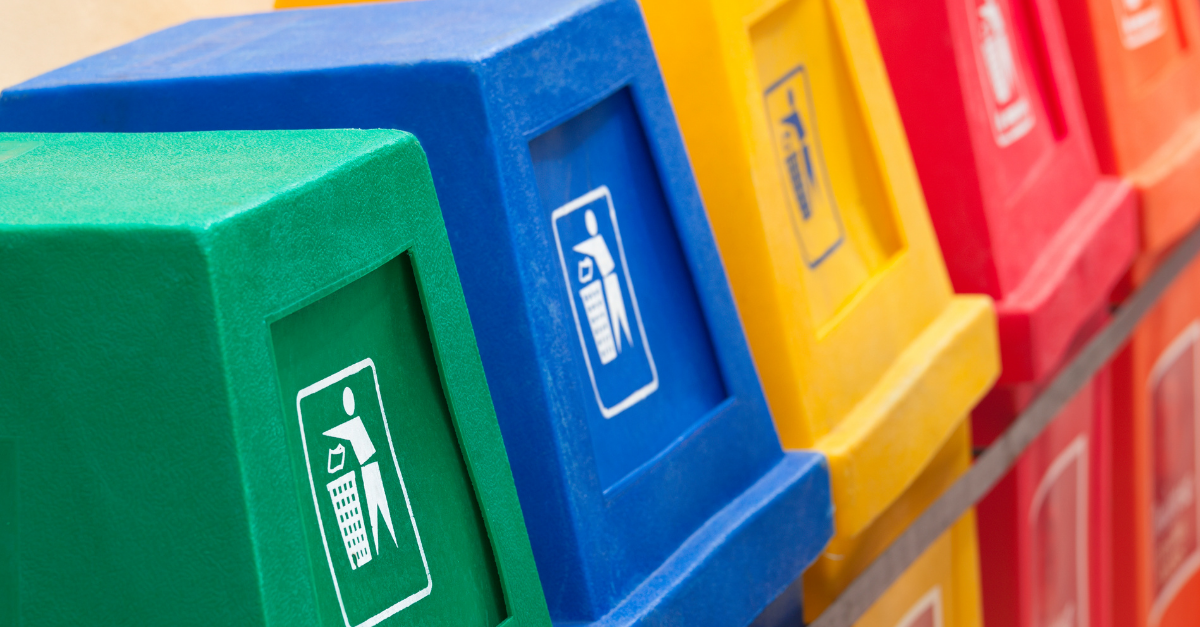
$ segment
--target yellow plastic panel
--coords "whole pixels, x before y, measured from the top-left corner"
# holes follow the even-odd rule
[[[973,510],[969,511],[915,562],[903,574],[857,623],[858,627],[906,627],[902,617],[919,618],[923,602],[943,620],[937,626],[978,627],[982,620],[980,593],[978,548]],[[971,456],[969,422],[964,420],[909,489],[868,528],[854,538],[836,537],[804,577],[804,608],[807,623],[815,620],[846,586],[868,566],[925,508],[971,466]]]
[[[817,448],[828,455],[832,472],[837,542],[857,540],[889,508],[912,486],[999,373],[993,304],[983,296],[953,296],[863,0],[643,0],[642,5],[775,420],[786,448]]]

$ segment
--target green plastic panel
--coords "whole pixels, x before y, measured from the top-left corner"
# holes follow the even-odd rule
[[[0,439],[0,627],[16,627],[18,590],[16,549],[17,545],[17,454],[16,441],[11,439]]]
[[[424,153],[412,135],[396,131],[332,130],[158,134],[0,134],[0,363],[22,366],[0,369],[0,626],[104,624],[355,627],[461,625],[549,626],[549,619]]]

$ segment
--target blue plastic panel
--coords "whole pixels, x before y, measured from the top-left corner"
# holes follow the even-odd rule
[[[442,0],[353,5],[190,22],[111,50],[5,91],[0,98],[0,130],[107,131],[303,128],[399,128],[415,133],[426,150],[551,614],[555,620],[628,624],[747,624],[813,560],[832,532],[827,467],[815,452],[781,452],[638,6],[634,0]],[[579,279],[584,256],[591,257],[592,309],[601,298],[607,315],[589,318]],[[605,364],[591,327],[607,319],[616,357]],[[615,333],[607,282],[626,308]],[[599,235],[613,260],[610,269],[598,244],[577,246]],[[596,236],[589,233],[588,209],[595,219]]]
[[[529,142],[541,204],[550,215],[566,293],[580,340],[580,359],[597,401],[585,406],[601,484],[607,489],[666,448],[727,397],[698,298],[659,181],[641,125],[627,89],[623,89],[594,106]]]

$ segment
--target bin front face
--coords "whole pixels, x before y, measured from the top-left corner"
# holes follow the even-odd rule
[[[512,3],[444,0],[436,2],[366,4],[189,23],[83,62],[11,93],[0,107],[0,125],[123,130],[290,127],[404,128],[423,138],[457,263],[543,579],[556,582],[546,600],[555,619],[587,621],[606,616],[693,616],[747,623],[813,559],[831,532],[827,466],[815,452],[783,453],[774,431],[661,81],[637,6],[633,1]],[[718,605],[710,600],[734,578],[763,592]],[[295,374],[293,389],[334,365],[322,362]],[[748,575],[733,566],[747,551],[765,566]],[[299,400],[294,428],[306,441],[305,400]],[[321,496],[322,484],[305,476],[298,488]],[[632,595],[642,584],[671,594]],[[422,583],[413,558],[412,587]],[[398,473],[406,472],[397,447]]]
[[[1200,212],[1190,200],[1200,192],[1200,139],[1200,52],[1192,44],[1200,35],[1200,9],[1195,3],[1175,0],[1143,0],[1135,3],[1112,0],[1058,0],[1100,163],[1106,172],[1129,177],[1142,194],[1142,245],[1149,260],[1187,232],[1200,218]],[[1135,280],[1146,274],[1141,270]]]
[[[1052,372],[1083,325],[1107,302],[1108,295],[1137,253],[1136,210],[1131,187],[1099,173],[1058,12],[1053,0],[985,0],[894,2],[871,0],[869,5],[928,204],[956,292],[985,293],[997,299],[1003,361],[1001,382],[1011,384],[1042,380]]]
[[[0,194],[7,210],[0,231],[7,257],[0,285],[22,298],[0,305],[6,324],[0,333],[5,362],[26,364],[23,373],[1,377],[6,470],[15,459],[18,536],[9,540],[21,585],[13,615],[32,624],[78,624],[98,615],[134,616],[140,623],[273,625],[299,622],[330,627],[409,623],[550,624],[424,155],[413,136],[394,131],[292,131],[165,134],[0,135]],[[87,405],[87,421],[72,416]],[[55,503],[73,503],[67,516]]]
[[[403,620],[437,622],[447,617],[494,626],[508,616],[487,533],[440,382],[411,257],[403,253],[343,287],[271,323],[272,348],[279,373],[293,473],[308,533],[307,544],[318,579],[318,598],[325,624],[361,625],[401,614]]]
[[[731,280],[779,431],[786,448],[816,446],[831,456],[838,532],[852,537],[866,527],[909,486],[996,375],[991,306],[983,300],[952,297],[863,4],[814,0],[711,2],[645,1],[647,18]],[[902,433],[910,447],[896,455],[885,443]],[[941,385],[938,372],[967,377],[962,383]],[[918,405],[934,395],[936,407]],[[912,433],[928,434],[914,442]]]
[[[1194,295],[1200,283],[1200,264],[1193,263],[1177,280],[1139,326],[1126,352],[1115,362],[1114,429],[1114,468],[1130,469],[1114,474],[1114,589],[1132,591],[1114,598],[1114,624],[1172,627],[1200,623],[1200,578],[1195,575],[1200,562],[1200,496],[1196,489],[1200,443],[1200,422],[1197,415],[1198,363],[1200,352],[1200,300]]]
[[[580,387],[592,391],[584,406],[600,484],[608,491],[670,446],[728,398],[708,327],[630,91],[626,87],[530,140],[529,149],[543,215],[549,216],[563,288],[560,302],[568,302],[580,348],[574,360]]]

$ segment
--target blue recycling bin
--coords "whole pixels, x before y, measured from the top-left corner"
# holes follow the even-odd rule
[[[634,0],[441,0],[430,2],[354,5],[190,22],[90,58],[9,89],[0,97],[0,131],[179,131],[236,129],[395,128],[415,133],[428,157],[549,607],[554,621],[622,625],[746,625],[794,582],[832,535],[828,466],[816,452],[781,450],[638,6]]]

